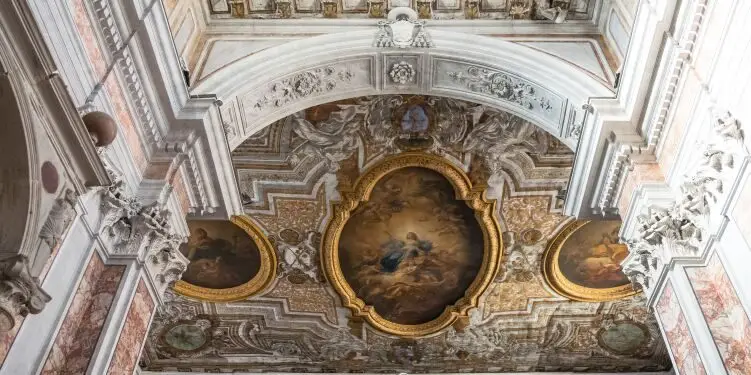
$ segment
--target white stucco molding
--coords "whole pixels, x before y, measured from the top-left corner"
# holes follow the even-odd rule
[[[573,175],[580,176],[597,174],[597,184],[595,188],[580,184],[572,178],[571,189],[584,189],[584,193],[578,193],[568,196],[573,198],[582,197],[585,201],[566,200],[566,213],[586,216],[597,215],[614,215],[618,213],[616,206],[623,188],[623,184],[633,163],[656,162],[656,153],[666,125],[674,112],[674,103],[685,79],[686,66],[690,60],[704,17],[707,0],[684,1],[678,10],[674,2],[643,1],[637,12],[630,45],[624,64],[618,96],[616,100],[593,100],[592,104],[597,113],[592,124],[588,124],[589,133],[597,136],[581,143]],[[685,14],[676,25],[671,26],[675,11]],[[589,174],[577,170],[586,168],[590,170]]]
[[[448,31],[431,30],[428,23],[428,31],[436,47],[427,49],[373,48],[373,42],[377,29],[332,34],[299,40],[270,48],[232,63],[197,83],[192,89],[192,93],[213,93],[223,100],[238,98],[245,106],[245,128],[241,129],[241,136],[230,143],[231,148],[236,147],[244,139],[272,122],[305,108],[341,99],[365,95],[405,93],[444,96],[476,102],[514,113],[535,123],[559,138],[570,147],[575,147],[576,139],[567,136],[567,131],[576,116],[571,112],[581,112],[581,105],[591,97],[613,95],[608,88],[582,71],[553,57],[527,47],[502,40]],[[408,61],[417,71],[413,84],[401,85],[393,83],[388,74],[393,65],[401,61]],[[516,87],[525,88],[529,94],[529,101],[511,99],[491,87],[503,76]],[[315,85],[321,79],[322,89],[294,92],[301,79],[311,75]]]

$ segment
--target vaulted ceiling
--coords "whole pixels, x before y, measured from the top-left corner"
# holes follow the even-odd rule
[[[174,294],[154,319],[142,357],[142,367],[153,371],[372,372],[634,371],[669,370],[670,362],[653,316],[644,307],[643,298],[630,292],[617,299],[597,297],[602,301],[584,302],[570,296],[551,280],[546,263],[558,244],[582,225],[561,213],[561,191],[566,188],[574,155],[560,140],[519,117],[482,105],[448,98],[410,95],[386,95],[354,98],[308,108],[275,122],[243,141],[231,154],[245,214],[271,242],[277,261],[275,280],[252,297],[229,303],[201,301]],[[462,170],[471,185],[495,203],[493,213],[504,240],[496,272],[467,318],[425,336],[390,334],[368,321],[353,317],[353,312],[346,308],[329,272],[322,269],[322,239],[333,216],[334,204],[349,196],[362,177],[393,158],[429,155]],[[613,230],[618,223],[609,223],[606,229],[590,229],[572,246],[584,252],[577,271],[602,281],[602,275],[614,275],[619,285],[624,283],[613,254]],[[385,186],[393,192],[403,193],[410,189],[407,185]]]

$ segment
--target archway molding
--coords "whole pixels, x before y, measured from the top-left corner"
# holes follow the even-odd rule
[[[0,259],[19,254],[28,255],[37,243],[40,205],[40,183],[34,166],[38,165],[31,108],[26,98],[24,86],[19,77],[20,71],[13,63],[12,57],[0,53],[0,111],[3,115],[2,136],[0,139],[0,150],[3,150],[3,156],[0,160],[0,214],[4,223],[0,231]]]
[[[571,148],[575,148],[583,112],[582,107],[591,97],[613,97],[613,91],[577,67],[557,58],[519,44],[492,38],[440,30],[429,31],[436,47],[405,49],[372,47],[375,30],[331,34],[303,39],[267,49],[228,64],[195,84],[192,94],[216,94],[223,102],[223,119],[231,150],[244,140],[272,122],[309,107],[358,96],[390,94],[413,94],[442,96],[471,101],[515,114],[537,125],[560,139]],[[406,81],[398,82],[390,73],[400,70]]]

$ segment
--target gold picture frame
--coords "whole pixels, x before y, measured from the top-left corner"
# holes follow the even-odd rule
[[[350,309],[355,319],[363,319],[376,329],[380,331],[402,337],[424,336],[435,333],[453,324],[459,320],[466,321],[470,310],[478,305],[479,298],[496,276],[499,269],[502,245],[500,227],[495,214],[496,201],[485,199],[485,188],[473,188],[466,173],[443,158],[430,154],[410,152],[390,157],[373,166],[358,178],[351,191],[341,191],[341,200],[332,204],[332,215],[321,242],[321,261],[325,276],[340,297],[344,306]],[[344,277],[339,260],[339,239],[345,225],[353,212],[361,202],[367,201],[377,182],[390,172],[409,167],[421,167],[440,173],[453,185],[457,199],[464,201],[473,210],[478,223],[482,230],[484,243],[483,258],[478,274],[460,299],[452,305],[448,305],[441,315],[429,322],[411,325],[395,323],[384,318],[357,296]]]
[[[587,302],[601,302],[615,300],[635,295],[639,291],[635,291],[630,283],[621,286],[606,288],[594,288],[585,286],[575,283],[565,276],[562,271],[560,266],[559,259],[561,251],[565,243],[574,233],[590,223],[596,223],[592,221],[574,221],[564,227],[549,243],[543,255],[542,262],[542,274],[547,283],[555,292],[572,300]]]
[[[216,289],[203,287],[192,284],[182,280],[177,281],[174,287],[174,291],[179,294],[189,297],[212,302],[228,302],[242,300],[261,293],[273,282],[276,276],[277,264],[277,260],[276,253],[273,246],[265,235],[258,226],[253,223],[248,217],[240,215],[230,217],[230,221],[242,229],[255,243],[258,248],[260,257],[260,263],[258,272],[252,279],[241,285],[234,287],[222,289]]]

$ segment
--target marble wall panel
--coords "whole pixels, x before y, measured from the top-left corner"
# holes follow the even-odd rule
[[[88,264],[78,288],[43,368],[41,374],[45,375],[62,374],[74,374],[85,373],[101,332],[125,270],[125,266],[120,265],[108,266],[103,263],[98,254],[94,253]]]
[[[149,326],[151,316],[154,310],[155,304],[143,280],[139,280],[137,289],[132,301],[111,362],[107,373],[111,375],[128,374],[132,374],[137,364],[142,345],[145,339]]]
[[[751,374],[751,323],[716,252],[710,258],[709,263],[704,267],[687,267],[686,271],[696,295],[712,336],[717,346],[724,364],[729,374],[734,375]]]
[[[120,85],[115,74],[111,74],[105,83],[105,91],[109,94],[114,113],[111,114],[120,125],[120,129],[125,137],[126,141],[136,163],[141,171],[145,169],[147,162],[136,128],[136,124],[126,103],[125,94],[121,89],[126,85]],[[83,0],[71,1],[74,22],[93,70],[98,78],[103,77],[107,68],[106,63],[109,59],[105,58],[105,54],[100,48],[95,35],[95,27],[92,23]]]
[[[671,282],[668,282],[665,287],[656,307],[656,311],[663,327],[669,348],[673,355],[674,363],[680,373],[687,375],[705,375],[706,372],[699,356],[697,348],[689,330],[687,321],[677,299]]]

